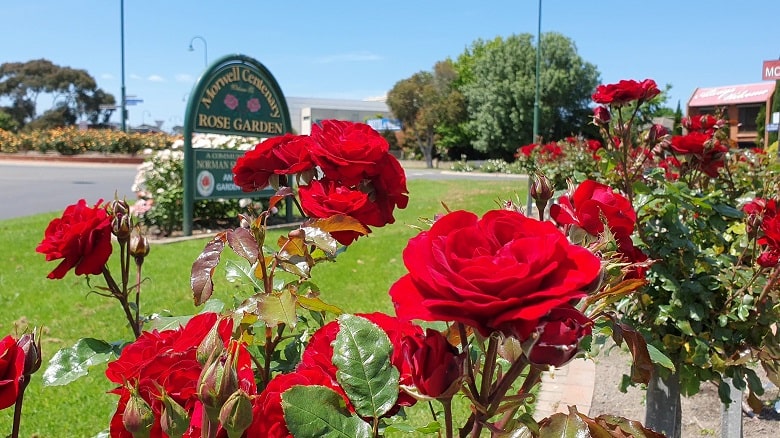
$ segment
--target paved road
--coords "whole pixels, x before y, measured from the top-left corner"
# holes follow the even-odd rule
[[[55,162],[9,161],[0,161],[0,220],[48,212],[61,212],[66,206],[84,198],[91,204],[102,198],[106,200],[114,199],[115,192],[121,198],[133,199],[136,195],[130,190],[136,174],[136,165],[114,164],[74,164]]]
[[[137,165],[96,163],[92,164],[79,163],[2,160],[0,164],[0,220],[42,213],[52,212],[56,217],[66,206],[84,198],[89,203],[93,203],[100,199],[109,200],[114,198],[115,192],[121,198],[133,199],[135,195],[130,189],[135,177]],[[408,179],[481,179],[504,178],[525,178],[517,175],[499,175],[453,172],[444,170],[410,167],[406,169]]]

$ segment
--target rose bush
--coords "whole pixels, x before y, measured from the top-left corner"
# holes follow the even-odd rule
[[[603,230],[613,236],[618,254],[617,263],[635,264],[626,274],[647,279],[647,285],[634,294],[627,294],[609,310],[615,319],[637,327],[651,346],[671,359],[653,368],[647,415],[648,425],[661,428],[660,416],[679,410],[679,395],[656,402],[654,388],[663,380],[673,388],[677,383],[683,395],[695,395],[703,381],[715,382],[724,403],[729,403],[729,382],[749,392],[748,401],[759,409],[757,395],[763,391],[753,365],[760,362],[770,380],[780,385],[780,362],[776,354],[780,340],[774,327],[780,315],[776,240],[775,204],[780,183],[778,163],[759,150],[733,149],[724,130],[727,124],[714,113],[681,120],[686,133],[671,136],[666,129],[643,120],[644,109],[659,92],[652,79],[600,85],[594,93],[594,122],[601,132],[605,147],[598,151],[597,169],[585,179],[550,168],[549,178],[574,177],[576,183],[549,209],[554,220],[567,228],[572,240],[595,241]],[[679,429],[674,424],[663,432],[678,437]]]
[[[114,357],[105,371],[119,400],[108,431],[111,436],[277,436],[316,437],[334,434],[359,437],[380,436],[391,430],[478,437],[486,431],[521,436],[575,430],[582,436],[625,436],[628,423],[608,425],[608,419],[591,419],[573,409],[537,424],[530,416],[528,405],[545,369],[564,365],[583,351],[581,345],[595,329],[613,326],[616,320],[608,311],[611,303],[642,286],[644,279],[627,275],[637,266],[621,257],[615,237],[632,237],[615,207],[622,207],[616,194],[598,187],[598,201],[576,218],[598,235],[575,243],[551,220],[526,217],[509,201],[481,216],[462,210],[440,214],[409,242],[402,255],[408,272],[388,290],[397,315],[375,313],[351,315],[325,301],[311,275],[318,263],[333,261],[344,247],[376,227],[394,223],[393,210],[407,206],[408,193],[403,171],[382,137],[361,123],[326,121],[309,136],[286,136],[258,145],[235,164],[236,181],[250,190],[275,180],[274,175],[291,175],[299,187],[288,187],[282,181],[264,209],[239,215],[240,226],[216,234],[193,263],[189,281],[195,303],[210,309],[192,317],[153,317],[140,314],[141,268],[150,250],[125,202],[117,200],[104,205],[110,229],[118,244],[121,278],[117,281],[105,266],[100,270],[106,286],[94,287],[101,295],[119,300],[136,339],[123,346],[89,338],[55,355],[43,378],[52,384],[65,380],[62,370]],[[244,284],[232,308],[211,300],[215,285],[213,278],[223,252],[230,248],[240,262],[231,261],[231,278]],[[271,238],[267,223],[276,204],[294,196],[307,220],[278,238]],[[640,369],[647,369],[649,353],[642,339],[625,324],[614,325],[617,342],[629,342]],[[431,403],[432,424],[419,429],[403,423],[404,411],[420,400]],[[553,196],[549,186],[533,190],[540,206]],[[454,398],[470,406],[464,416],[453,415],[452,403]],[[631,433],[658,436],[634,423]],[[646,376],[637,374],[636,382],[647,382]],[[579,214],[577,201],[570,207]]]

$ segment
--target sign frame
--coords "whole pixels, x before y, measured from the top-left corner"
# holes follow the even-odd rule
[[[780,80],[780,60],[767,60],[763,61],[762,70],[762,80],[769,81],[775,81]],[[767,74],[768,70],[772,72],[774,76],[768,76]]]
[[[287,102],[277,81],[266,67],[258,61],[245,55],[235,54],[218,58],[201,74],[191,92],[186,106],[184,122],[183,205],[183,236],[192,235],[192,228],[196,187],[196,154],[192,145],[192,133],[200,132],[268,138],[293,132]],[[268,197],[275,191],[268,189],[258,192],[247,193],[234,191],[234,195],[217,194],[213,198]],[[286,222],[292,222],[293,200],[288,198],[286,202]],[[239,110],[240,97],[244,97],[245,101],[236,118],[226,112]],[[202,196],[197,199],[213,199],[210,192],[208,196]],[[218,149],[203,149],[210,152],[223,151]],[[218,167],[224,168],[224,163],[216,161]],[[216,184],[212,176],[211,183]],[[209,191],[207,187],[202,194]]]

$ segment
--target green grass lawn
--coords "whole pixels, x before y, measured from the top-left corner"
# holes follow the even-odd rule
[[[22,432],[23,437],[91,437],[106,427],[115,407],[116,397],[105,393],[113,387],[103,375],[104,367],[97,367],[86,377],[63,387],[43,387],[41,377],[49,359],[59,348],[70,346],[81,337],[93,337],[110,341],[130,338],[131,334],[117,301],[90,294],[85,280],[70,273],[62,280],[50,280],[45,277],[56,266],[55,262],[48,263],[35,250],[49,221],[61,213],[51,213],[0,222],[0,247],[4,253],[0,274],[0,337],[13,332],[15,321],[26,320],[29,326],[45,326],[42,345],[44,364],[26,391]],[[481,214],[496,207],[499,199],[525,199],[525,183],[517,180],[497,179],[493,181],[445,181],[409,180],[410,198],[408,209],[396,211],[396,223],[379,229],[356,242],[334,262],[314,267],[312,277],[322,290],[322,299],[351,313],[378,311],[392,313],[392,305],[387,292],[391,284],[406,272],[401,254],[409,238],[418,233],[419,218],[430,218],[445,211],[442,202],[452,210],[465,209]],[[163,245],[153,245],[144,267],[145,282],[142,290],[141,307],[143,314],[169,312],[175,315],[195,314],[199,311],[193,304],[189,283],[190,266],[207,241],[201,239]],[[224,280],[224,267],[218,267],[215,297],[231,304],[235,288]],[[0,437],[10,433],[12,409],[0,410]],[[271,230],[270,236],[283,233]],[[92,285],[100,285],[98,277]]]

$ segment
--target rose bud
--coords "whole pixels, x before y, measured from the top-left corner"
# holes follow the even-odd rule
[[[668,135],[668,131],[663,125],[657,124],[653,124],[649,130],[647,136],[647,140],[650,145],[654,145],[664,140],[664,138]]]
[[[223,357],[214,357],[210,363],[205,364],[199,379],[197,389],[198,397],[203,404],[207,415],[214,421],[218,421],[219,411],[220,408],[232,393],[239,389],[239,385],[237,372],[235,368],[235,354],[233,354],[237,349],[237,343],[231,343],[231,347],[228,351],[227,357],[223,361]],[[231,348],[234,344],[236,348]]]
[[[548,201],[554,196],[554,189],[549,179],[541,173],[536,173],[532,184],[530,190],[531,197],[535,200],[536,205],[541,216],[546,208]]]
[[[124,214],[115,214],[111,220],[111,229],[112,233],[116,236],[118,241],[123,242],[127,242],[130,236],[131,232],[131,216]]]
[[[150,252],[150,246],[148,240],[145,236],[141,234],[140,230],[137,226],[131,234],[129,243],[128,250],[131,256],[135,257],[136,262],[142,261]]]
[[[597,125],[605,125],[609,123],[611,119],[611,115],[608,109],[604,106],[597,106],[594,110],[594,123]]]
[[[125,216],[129,214],[130,208],[127,202],[124,200],[115,199],[114,201],[110,202],[107,206],[107,211],[110,215],[119,216]]]
[[[23,335],[17,342],[17,346],[24,352],[24,366],[23,375],[28,378],[40,368],[41,364],[41,360],[40,339],[36,339],[35,333]]]
[[[220,410],[219,421],[222,426],[227,432],[229,438],[240,438],[246,429],[252,424],[253,418],[253,404],[250,396],[244,391],[239,389],[230,396]]]
[[[581,340],[592,332],[592,321],[582,313],[573,307],[565,305],[554,308],[544,317],[540,321],[535,331],[538,338],[528,353],[529,361],[539,365],[547,365],[555,367],[561,367],[575,357],[579,350],[579,344]]]
[[[206,363],[211,361],[215,358],[220,356],[224,350],[224,342],[219,333],[220,320],[219,318],[208,333],[203,339],[196,350],[196,359],[200,364],[205,366]]]
[[[171,438],[179,438],[189,429],[190,423],[189,413],[180,405],[162,390],[161,402],[163,406],[161,411],[160,424],[162,431]]]
[[[134,438],[142,438],[149,437],[154,421],[154,414],[148,403],[138,394],[136,389],[130,388],[130,396],[122,416],[122,422],[126,430],[132,434]]]
[[[405,361],[409,364],[415,391],[410,394],[422,398],[438,398],[443,399],[450,398],[458,391],[464,371],[463,366],[465,358],[463,354],[459,354],[457,349],[451,345],[443,335],[434,329],[427,329],[424,338],[416,336],[405,336],[401,342]]]

